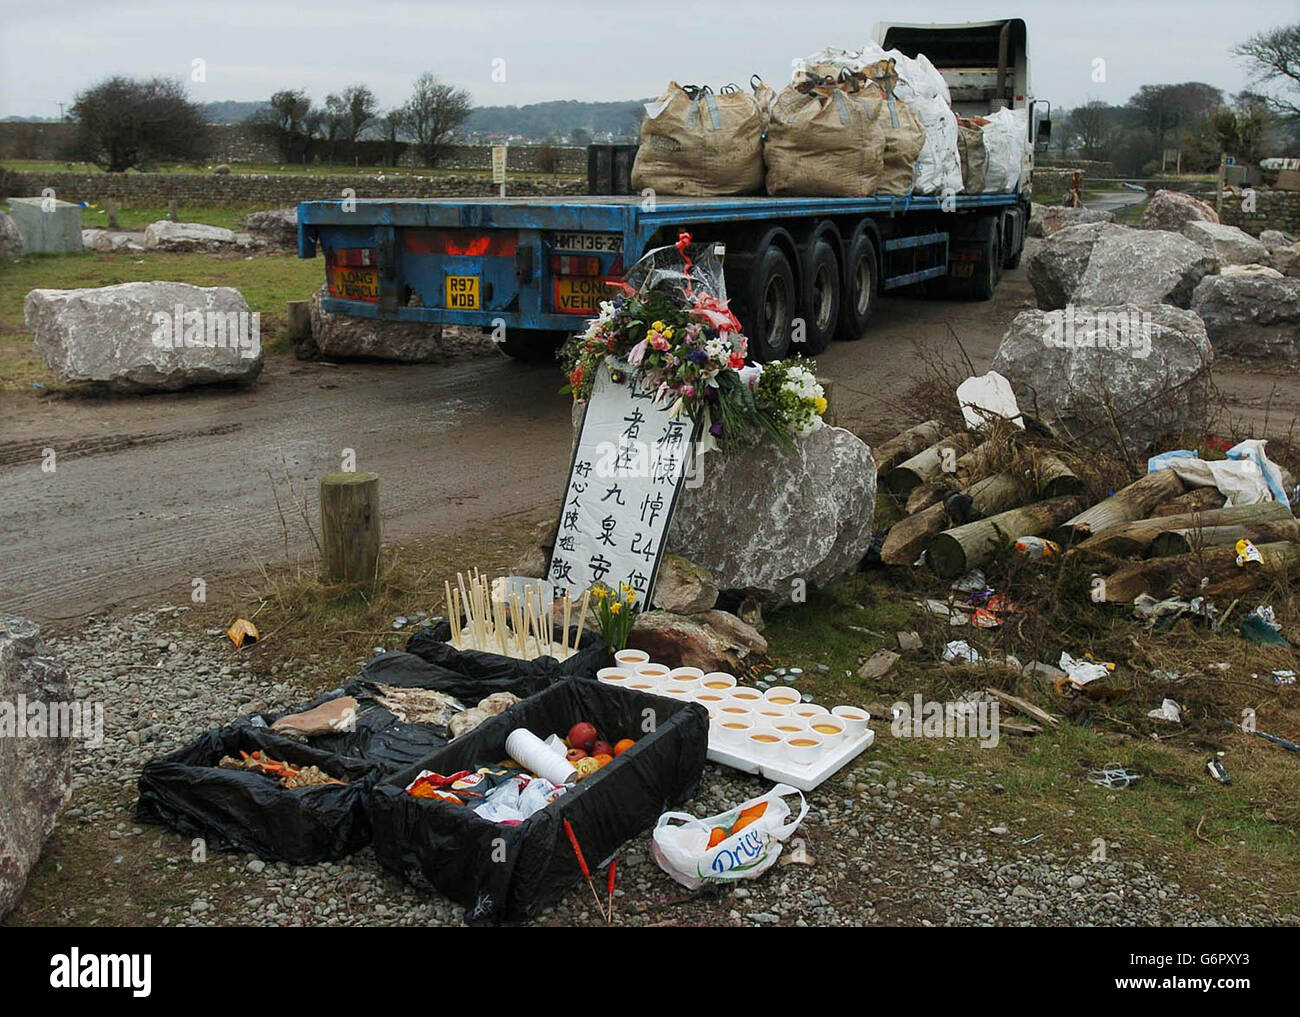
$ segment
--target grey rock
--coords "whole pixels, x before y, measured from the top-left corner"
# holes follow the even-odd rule
[[[322,286],[313,297],[310,311],[311,327],[310,343],[301,346],[295,351],[300,358],[315,357],[347,359],[363,358],[415,363],[437,361],[443,354],[442,331],[439,326],[420,323],[384,321],[326,312],[320,303],[326,295],[326,287]]]
[[[1086,877],[1077,874],[1069,877],[1067,883],[1070,889],[1075,890],[1080,890],[1086,885],[1087,881]]]
[[[688,616],[653,610],[639,614],[629,637],[629,646],[650,652],[652,658],[674,667],[687,666],[699,667],[705,671],[736,671],[748,657],[767,654],[767,642],[761,635],[733,615],[714,610]]]
[[[76,253],[81,251],[82,210],[80,205],[48,197],[9,197],[10,216],[22,239],[22,249],[25,254],[53,254]]]
[[[870,545],[876,493],[876,467],[869,447],[847,429],[825,426],[796,441],[793,450],[768,443],[730,455],[710,454],[703,463],[701,485],[683,490],[667,539],[667,549],[710,571],[720,589],[741,589],[762,597],[767,608],[789,603],[797,590],[796,579],[816,587],[854,571]]]
[[[653,606],[676,614],[692,614],[711,610],[717,602],[719,590],[710,573],[679,555],[665,554],[660,563],[653,593]]]
[[[24,252],[24,243],[22,235],[12,217],[6,213],[0,213],[0,257],[12,258],[21,256]]]
[[[245,228],[251,233],[262,236],[273,242],[289,246],[297,246],[297,206],[260,211],[251,213],[245,219]]]
[[[1033,289],[1038,307],[1045,310],[1059,309],[1070,303],[1088,265],[1095,244],[1103,229],[1119,229],[1112,224],[1100,223],[1087,223],[1061,229],[1039,246],[1026,263],[1027,276]]]
[[[237,243],[236,234],[231,230],[199,223],[187,223],[162,220],[150,224],[145,231],[145,245],[146,249],[173,252],[212,252],[233,246]]]
[[[263,365],[259,328],[239,290],[228,287],[204,288],[176,282],[134,282],[99,288],[66,290],[37,289],[29,292],[24,303],[24,321],[33,334],[37,353],[65,382],[100,383],[118,391],[177,390],[196,385],[224,382],[249,383],[257,377]],[[177,348],[172,324],[178,306],[182,308],[182,342]],[[238,338],[229,328],[234,322],[241,323]]]
[[[1297,243],[1297,237],[1283,231],[1275,230],[1262,230],[1259,236],[1259,240],[1269,252],[1282,248],[1291,247]]]
[[[1203,320],[1211,342],[1218,353],[1255,357],[1266,357],[1292,361],[1300,360],[1300,279],[1278,278],[1260,275],[1208,276],[1197,285],[1191,306]]]
[[[1119,304],[1150,304],[1165,303],[1187,308],[1196,284],[1206,275],[1217,270],[1217,261],[1212,253],[1185,237],[1162,230],[1139,230],[1110,224],[1099,234],[1080,282],[1070,303],[1092,307],[1110,307]]]
[[[1027,235],[1033,237],[1049,237],[1063,229],[1076,225],[1088,223],[1106,223],[1114,221],[1114,213],[1106,210],[1093,209],[1058,205],[1040,205],[1032,204],[1030,219],[1027,228]]]
[[[1271,249],[1266,257],[1266,264],[1276,270],[1284,276],[1291,278],[1300,278],[1300,242],[1292,245],[1278,247]]]
[[[991,368],[1008,378],[1022,409],[1064,431],[1096,444],[1115,440],[1112,416],[1120,426],[1125,447],[1142,452],[1159,439],[1195,428],[1207,409],[1214,350],[1198,314],[1162,304],[1023,312],[1014,319],[995,353]]]
[[[1263,262],[1269,252],[1266,246],[1239,228],[1234,226],[1203,221],[1191,221],[1184,226],[1182,234],[1204,248],[1215,256],[1220,266],[1257,264]]]
[[[1188,222],[1196,221],[1219,222],[1219,216],[1212,206],[1190,195],[1176,191],[1162,189],[1157,191],[1148,202],[1141,223],[1141,228],[1180,232]]]
[[[10,708],[9,724],[24,724],[27,737],[15,737],[15,731],[0,731],[0,918],[4,917],[17,903],[45,841],[54,826],[58,811],[70,796],[73,759],[73,732],[63,728],[62,713],[46,712],[42,737],[30,727],[33,707],[75,706],[73,684],[63,663],[45,650],[37,624],[14,616],[0,615],[0,703]],[[21,695],[28,705],[24,715],[19,715],[16,708]],[[69,714],[70,721],[79,719],[78,714]]]

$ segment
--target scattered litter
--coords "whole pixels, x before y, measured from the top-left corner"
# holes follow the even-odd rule
[[[913,631],[906,632],[897,632],[896,635],[899,649],[906,652],[912,652],[921,650],[923,645],[921,638],[917,632]]]
[[[973,593],[988,589],[988,584],[984,572],[979,569],[974,569],[965,576],[958,579],[952,583],[950,588],[955,591]]]
[[[1234,782],[1222,764],[1222,763],[1212,757],[1206,761],[1206,769],[1214,779],[1221,784],[1226,785],[1230,785]]]
[[[248,619],[238,618],[226,632],[227,637],[231,640],[236,649],[242,648],[245,642],[254,643],[258,641],[260,637],[256,626]]]
[[[943,660],[950,663],[954,662],[975,663],[980,661],[981,657],[977,650],[964,640],[954,640],[946,644],[943,655]]]
[[[1288,685],[1294,685],[1296,682],[1296,671],[1287,669],[1289,670],[1273,670],[1272,675],[1273,679],[1279,684]]]
[[[863,663],[858,672],[859,677],[868,680],[877,679],[884,676],[901,658],[900,654],[887,650],[882,649],[875,653]]]
[[[1039,834],[1020,840],[1021,845],[1032,843],[1042,838],[1045,834],[1040,833]]]
[[[1181,724],[1181,708],[1177,702],[1165,697],[1160,708],[1148,711],[1148,716],[1154,719],[1159,719]]]
[[[1248,642],[1266,645],[1290,646],[1291,644],[1281,632],[1276,620],[1273,608],[1268,605],[1258,605],[1254,611],[1243,619],[1239,626],[1239,632]]]
[[[949,622],[950,626],[955,626],[959,627],[969,624],[971,620],[971,616],[964,612],[954,609],[949,614]]]
[[[1244,567],[1247,563],[1254,562],[1263,565],[1263,557],[1259,550],[1250,540],[1243,538],[1236,542],[1236,564],[1240,567]]]
[[[1002,375],[993,370],[982,376],[968,378],[957,387],[956,393],[967,428],[979,432],[992,421],[999,418],[1006,419],[1023,430],[1025,424],[1010,382]]]
[[[1147,621],[1148,628],[1160,631],[1168,628],[1179,618],[1185,615],[1201,618],[1217,629],[1221,612],[1211,601],[1204,597],[1197,597],[1187,600],[1174,597],[1161,600],[1143,592],[1133,600],[1133,613],[1136,618]]]
[[[1088,775],[1089,782],[1095,785],[1113,789],[1125,789],[1141,778],[1142,774],[1128,769],[1117,763],[1112,762],[1104,765],[1103,769],[1090,771]]]
[[[979,608],[973,614],[971,620],[974,626],[980,628],[995,628],[1001,626],[1002,622],[995,614],[984,608]]]
[[[1059,665],[1061,669],[1065,671],[1070,681],[1079,686],[1083,686],[1098,679],[1105,677],[1114,670],[1114,664],[1094,662],[1089,654],[1077,660],[1067,652],[1063,651],[1060,658]]]
[[[1016,550],[1034,560],[1053,557],[1060,554],[1061,548],[1058,543],[1038,536],[1026,536],[1017,539],[1013,544]]]

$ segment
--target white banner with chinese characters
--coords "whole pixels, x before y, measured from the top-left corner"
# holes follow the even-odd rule
[[[558,594],[566,588],[576,597],[598,581],[614,588],[625,582],[635,589],[643,610],[651,593],[672,514],[691,460],[696,427],[686,412],[672,418],[669,406],[656,404],[651,391],[640,388],[630,371],[614,381],[608,368],[602,367],[589,400],[563,504],[549,574]]]

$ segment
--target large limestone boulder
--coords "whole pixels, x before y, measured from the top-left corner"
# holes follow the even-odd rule
[[[418,323],[385,321],[331,313],[324,310],[320,302],[327,294],[326,286],[321,286],[313,297],[310,313],[311,325],[311,341],[297,345],[296,354],[302,359],[321,357],[332,359],[374,359],[416,363],[438,361],[443,355],[442,331],[440,326]]]
[[[751,656],[761,656],[767,653],[767,642],[758,631],[734,615],[716,610],[687,615],[660,610],[652,610],[639,615],[629,635],[629,646],[647,651],[654,660],[675,667],[697,667],[707,671],[738,671]]]
[[[1263,243],[1239,228],[1234,226],[1203,221],[1195,221],[1185,224],[1182,234],[1215,255],[1220,266],[1257,264],[1262,263],[1267,256],[1268,250]]]
[[[0,213],[0,257],[12,258],[21,256],[24,252],[24,242],[20,231],[10,215],[6,213]]]
[[[1044,205],[1032,204],[1031,215],[1027,228],[1027,235],[1033,237],[1049,237],[1063,229],[1077,225],[1089,223],[1106,223],[1114,221],[1114,213],[1106,210],[1056,205]]]
[[[798,440],[791,451],[770,443],[728,454],[710,453],[701,464],[701,485],[682,490],[668,536],[667,549],[708,570],[719,588],[742,590],[761,596],[769,608],[789,603],[805,585],[818,586],[854,571],[870,546],[876,494],[876,468],[869,447],[847,429],[825,426]]]
[[[1113,445],[1119,436],[1128,449],[1139,454],[1161,440],[1198,427],[1208,406],[1213,348],[1197,313],[1163,304],[1101,308],[1072,307],[1047,313],[1036,309],[1018,314],[1005,334],[990,367],[1010,380],[1021,408],[1070,435],[1097,445]]]
[[[1176,191],[1161,189],[1156,192],[1148,202],[1140,224],[1142,229],[1155,229],[1180,232],[1187,223],[1195,221],[1218,223],[1220,219],[1214,208],[1206,203],[1188,194]]]
[[[1296,237],[1283,231],[1275,230],[1262,230],[1259,236],[1259,240],[1269,252],[1293,246],[1298,242]]]
[[[1292,278],[1300,278],[1300,242],[1289,246],[1281,246],[1271,249],[1266,258],[1266,264],[1278,271],[1281,275]]]
[[[1300,279],[1271,277],[1263,274],[1206,277],[1197,285],[1191,307],[1203,320],[1210,339],[1218,353],[1254,357],[1264,357],[1293,361],[1300,360]]]
[[[85,249],[108,253],[123,251],[130,252],[139,252],[146,249],[137,240],[137,234],[114,232],[109,230],[96,228],[82,230],[82,242]]]
[[[297,207],[287,207],[250,213],[245,220],[245,227],[249,232],[272,242],[288,246],[297,246]]]
[[[80,733],[94,739],[94,730],[69,731],[70,721],[83,719],[82,704],[75,703],[72,683],[64,666],[44,649],[36,623],[12,616],[0,615],[0,919],[13,909],[70,790],[73,746],[72,735]],[[18,737],[18,724],[23,725],[23,737]],[[20,696],[24,709],[19,713]]]
[[[203,288],[184,283],[158,281],[127,283],[100,288],[65,290],[39,289],[29,292],[24,303],[24,321],[33,334],[36,352],[66,382],[100,384],[117,391],[177,390],[197,385],[225,382],[250,383],[263,367],[259,317],[251,313],[240,291],[230,287]]]
[[[1196,284],[1206,275],[1216,271],[1218,266],[1214,254],[1184,236],[1161,230],[1141,230],[1111,224],[1100,232],[1071,303],[1091,307],[1106,307],[1127,303],[1142,305],[1164,303],[1187,308]]]
[[[234,247],[238,242],[238,236],[231,230],[199,223],[186,223],[161,220],[150,224],[145,231],[145,245],[147,249],[174,252],[213,252]]]
[[[692,614],[711,610],[716,603],[720,592],[712,576],[708,571],[677,555],[665,553],[660,562],[653,593],[653,605],[667,611],[680,614]]]
[[[1092,250],[1103,230],[1123,228],[1110,224],[1097,222],[1066,227],[1056,232],[1034,251],[1027,261],[1026,270],[1039,308],[1046,310],[1063,308],[1069,303],[1082,278],[1092,254]]]

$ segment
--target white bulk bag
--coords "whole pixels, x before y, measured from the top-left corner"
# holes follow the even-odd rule
[[[983,193],[1009,193],[1017,190],[1022,178],[1022,161],[1028,148],[1028,111],[1024,109],[1013,110],[1003,108],[987,116],[989,122],[983,126],[983,136],[988,158],[987,170],[983,189]]]

